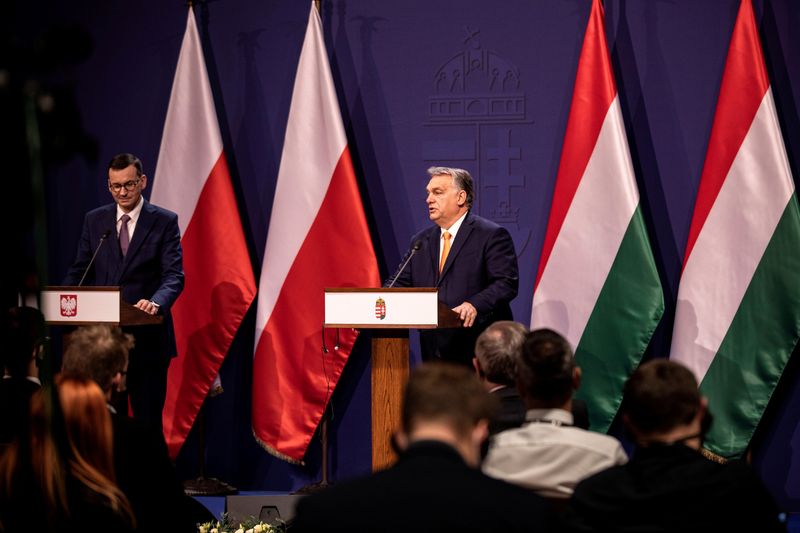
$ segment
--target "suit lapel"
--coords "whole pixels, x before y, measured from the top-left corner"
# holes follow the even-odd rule
[[[439,285],[442,279],[446,276],[457,256],[464,247],[473,229],[473,221],[474,223],[470,212],[465,218],[455,237],[441,273],[439,276]],[[437,264],[437,272],[438,270],[438,262]]]
[[[433,274],[432,279],[434,284],[438,285],[439,271],[438,267],[439,265],[439,252],[441,231],[438,226],[434,226],[431,231],[429,237],[429,242],[428,246],[430,251],[431,271]]]
[[[136,224],[134,233],[129,245],[128,251],[122,263],[122,273],[124,274],[126,268],[133,260],[141,245],[146,239],[155,221],[155,217],[153,213],[153,209],[149,203],[145,201]]]

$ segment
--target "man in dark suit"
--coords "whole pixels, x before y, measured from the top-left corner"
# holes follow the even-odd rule
[[[407,385],[402,407],[402,429],[395,439],[401,452],[397,464],[368,478],[347,482],[305,497],[299,501],[290,532],[325,531],[439,532],[444,531],[473,532],[552,531],[556,528],[547,502],[530,492],[484,475],[478,470],[481,444],[488,436],[488,422],[497,404],[468,369],[450,364],[433,362],[424,364],[413,371]]]
[[[471,213],[474,197],[474,186],[472,177],[466,170],[443,167],[433,167],[427,170],[431,178],[426,188],[428,213],[435,226],[422,231],[414,236],[409,254],[413,254],[407,267],[392,277],[397,287],[436,287],[439,291],[439,299],[461,316],[463,328],[423,330],[420,335],[423,360],[440,359],[470,365],[475,341],[480,333],[490,324],[498,320],[512,320],[510,302],[517,294],[519,280],[516,254],[511,236],[506,229],[488,220]]]
[[[479,335],[475,345],[475,355],[473,365],[485,388],[500,400],[500,410],[490,425],[490,435],[504,430],[519,427],[524,423],[527,409],[517,387],[518,361],[528,329],[521,324],[511,321],[499,321],[490,325]],[[587,430],[589,426],[588,410],[585,401],[572,398],[573,426]]]
[[[707,399],[701,396],[696,379],[690,370],[676,362],[663,359],[655,359],[640,365],[626,382],[622,408],[623,420],[637,447],[630,462],[596,474],[579,483],[566,509],[567,531],[596,532],[614,531],[619,532],[748,531],[771,532],[786,531],[775,502],[754,471],[742,460],[731,460],[723,464],[708,459],[701,452],[703,438],[711,423]]]
[[[114,465],[117,483],[128,499],[135,514],[138,531],[196,531],[195,522],[191,517],[190,503],[184,493],[168,454],[163,436],[142,422],[130,418],[124,413],[119,413],[109,404],[112,415],[113,447]],[[70,334],[63,358],[61,372],[64,376],[95,381],[101,388],[109,402],[113,392],[124,386],[124,377],[128,363],[129,352],[133,344],[133,336],[123,333],[119,328],[106,325],[96,325],[79,328]]]
[[[147,176],[143,174],[141,161],[131,154],[119,154],[110,161],[108,171],[108,188],[115,202],[91,211],[86,215],[76,258],[64,281],[64,285],[77,285],[83,280],[84,285],[107,286],[119,286],[123,300],[150,314],[161,314],[165,318],[163,327],[140,327],[135,330],[136,348],[131,354],[127,383],[134,416],[144,420],[160,430],[162,412],[166,394],[166,381],[169,362],[176,352],[169,309],[183,289],[184,279],[179,225],[176,214],[148,203],[141,195],[147,184]],[[97,254],[90,268],[91,258],[97,249]]]

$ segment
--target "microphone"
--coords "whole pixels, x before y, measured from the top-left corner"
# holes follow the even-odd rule
[[[92,256],[90,261],[85,270],[81,279],[78,284],[78,286],[82,286],[86,276],[88,273],[102,245],[111,232],[111,229],[107,230],[101,235],[100,240]]]
[[[415,254],[421,247],[422,241],[418,239],[413,243],[409,253],[407,257],[398,270],[392,281],[387,288],[392,288],[396,282],[399,276],[404,270],[411,259]]]

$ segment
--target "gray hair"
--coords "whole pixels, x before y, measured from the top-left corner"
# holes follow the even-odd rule
[[[451,177],[457,189],[465,191],[467,195],[467,208],[471,209],[473,204],[474,196],[474,182],[472,177],[468,171],[463,169],[457,168],[435,166],[429,168],[427,171],[429,176],[432,177],[439,175],[447,175]]]
[[[514,386],[517,378],[517,363],[525,337],[528,331],[526,327],[519,323],[511,321],[499,321],[492,324],[480,334],[476,341],[475,352],[481,370],[489,382],[510,386]]]

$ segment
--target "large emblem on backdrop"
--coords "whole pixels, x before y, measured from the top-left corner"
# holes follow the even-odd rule
[[[519,69],[495,52],[484,47],[480,40],[480,30],[465,28],[465,36],[460,50],[438,68],[433,79],[433,95],[427,99],[427,119],[424,125],[429,132],[423,143],[423,159],[434,164],[446,164],[471,170],[476,181],[477,197],[473,210],[478,214],[505,226],[512,235],[518,256],[522,254],[530,240],[531,228],[520,220],[521,192],[526,186],[526,174],[522,171],[524,160],[521,140],[531,135],[533,121],[526,117],[526,95],[521,89]]]

